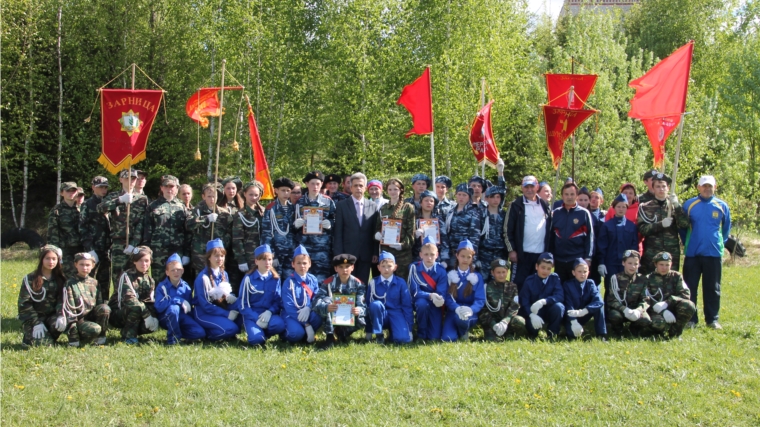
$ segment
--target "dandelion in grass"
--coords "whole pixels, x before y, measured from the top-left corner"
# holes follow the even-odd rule
[[[733,390],[731,390],[731,392],[735,397],[739,398],[741,397],[741,393],[737,391]]]
[[[24,385],[20,385],[14,384],[14,388],[18,389],[19,390],[24,390],[25,386]]]

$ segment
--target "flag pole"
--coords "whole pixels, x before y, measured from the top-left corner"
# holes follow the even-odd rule
[[[434,180],[436,176],[435,163],[434,139],[434,132],[431,132],[430,136],[431,152],[431,165],[433,180]]]
[[[673,169],[673,173],[671,190],[671,194],[675,194],[676,190],[678,168],[679,164],[680,152],[682,137],[683,126],[685,118],[685,113],[682,113],[681,120],[679,124],[679,128],[677,144],[675,157]],[[663,171],[665,170],[664,161],[663,162]]]
[[[485,77],[481,77],[481,110],[485,105],[485,95],[486,79]],[[486,163],[485,150],[485,146],[483,146],[483,155],[481,176],[485,179],[485,167]]]
[[[219,109],[220,114],[219,115],[218,131],[216,151],[215,168],[215,172],[214,177],[215,183],[219,181],[218,177],[219,159],[220,145],[221,141],[222,123],[223,112],[224,92],[224,86],[226,62],[226,58],[222,60],[221,83],[221,89]],[[215,222],[211,222],[211,233],[210,235],[212,241],[214,237],[214,228]],[[217,202],[213,204],[212,211],[214,213],[216,213]]]
[[[129,245],[129,232],[130,210],[131,203],[126,205],[126,218],[125,237],[125,241],[128,247]],[[132,167],[132,156],[130,151],[129,157],[128,178],[128,192],[132,193],[131,171]],[[136,63],[132,64],[131,86],[131,90],[135,90],[135,83]]]
[[[571,175],[573,182],[577,181],[575,179],[575,150],[576,144],[575,131],[574,129],[572,136],[572,158]],[[571,74],[574,74],[574,57],[571,56]],[[573,87],[571,86],[570,90],[571,92],[571,97],[572,95]]]
[[[429,83],[430,102],[431,110],[431,131],[430,135],[431,153],[431,162],[432,178],[435,182],[436,173],[435,166],[435,161],[434,138],[434,131],[432,131],[433,127],[433,113],[432,108],[433,104],[432,99],[432,76],[428,79]],[[428,69],[432,66],[428,65]]]
[[[254,179],[254,175],[255,167],[253,152],[253,147],[251,144],[250,155],[250,159],[251,169],[250,173],[251,181],[255,180]],[[250,111],[252,111],[252,108],[249,97],[246,93],[245,97]]]

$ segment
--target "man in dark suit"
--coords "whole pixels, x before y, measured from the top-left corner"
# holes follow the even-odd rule
[[[358,278],[364,283],[368,281],[372,263],[377,261],[379,247],[374,238],[378,210],[375,203],[364,197],[367,181],[366,175],[359,173],[354,173],[350,178],[352,195],[336,204],[335,225],[333,237],[333,253],[338,254],[347,253],[353,255],[357,258],[354,270],[354,276]]]

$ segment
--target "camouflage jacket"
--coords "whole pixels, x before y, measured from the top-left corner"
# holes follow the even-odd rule
[[[315,311],[322,316],[326,317],[328,313],[327,306],[333,302],[333,295],[347,295],[354,294],[356,297],[356,307],[361,309],[361,314],[357,316],[360,318],[365,318],[365,298],[366,286],[357,278],[351,275],[347,283],[341,283],[339,276],[335,274],[328,277],[320,284],[313,301]]]
[[[670,249],[674,251],[680,251],[679,228],[687,228],[689,225],[688,220],[678,202],[674,197],[670,197],[663,202],[661,202],[656,199],[650,201],[639,205],[639,211],[637,221],[638,232],[645,237],[644,242],[644,250],[655,251]],[[662,226],[662,220],[670,215],[673,220],[671,225],[666,228]]]
[[[190,255],[191,234],[186,228],[188,212],[183,203],[176,198],[169,202],[162,196],[149,205],[145,220],[143,240],[143,244],[149,246],[154,252],[153,257],[169,256],[175,253],[185,257]]]
[[[399,219],[402,221],[400,233],[400,243],[403,248],[399,251],[387,246],[382,246],[381,250],[386,251],[393,254],[396,258],[397,263],[404,264],[408,264],[412,262],[412,248],[414,244],[414,230],[416,226],[416,216],[414,206],[406,202],[402,202],[402,206],[399,211],[398,215],[394,215],[396,209],[396,205],[391,205],[389,201],[381,207],[377,216],[376,231],[382,233],[382,223],[384,219]],[[399,272],[399,274],[405,275],[409,272]],[[379,242],[372,242],[376,244]]]
[[[627,308],[644,312],[648,309],[649,305],[645,302],[647,283],[646,276],[636,273],[632,277],[623,272],[612,275],[609,290],[605,296],[605,304],[610,309],[621,311]]]
[[[154,299],[155,283],[152,277],[146,274],[138,273],[133,267],[121,274],[119,279],[119,283],[115,284],[115,290],[108,303],[113,311],[123,308],[128,308],[139,307],[143,319],[156,315],[154,304]]]
[[[517,301],[518,293],[517,285],[511,282],[501,283],[491,280],[486,286],[485,310],[483,312],[487,311],[494,314],[490,318],[490,324],[486,325],[491,328],[497,323],[503,320],[509,323],[513,317],[517,315],[520,307]]]
[[[659,302],[663,301],[667,302],[669,306],[673,305],[685,300],[690,301],[690,291],[679,272],[671,270],[666,275],[659,275],[656,271],[646,276],[646,291],[645,302],[651,306]]]
[[[108,216],[97,211],[97,207],[104,199],[94,195],[83,203],[80,209],[80,220],[79,227],[83,249],[87,252],[94,251],[104,252],[110,249],[111,244],[110,229],[110,224]]]
[[[97,306],[104,303],[97,280],[89,276],[82,278],[77,274],[73,277],[68,279],[63,289],[63,296],[58,301],[56,305],[56,312],[60,315],[65,315],[68,322],[72,322],[76,320],[81,320]]]
[[[146,196],[142,195],[135,195],[129,208],[130,212],[129,217],[129,242],[126,242],[127,206],[119,201],[119,197],[125,193],[123,190],[122,191],[109,193],[97,207],[98,212],[104,214],[108,213],[110,218],[111,234],[111,238],[113,242],[121,245],[131,245],[135,247],[139,246],[142,240],[146,213],[148,208],[148,200]]]
[[[248,264],[249,268],[253,268],[255,264],[254,250],[260,245],[261,239],[261,222],[264,211],[263,206],[257,205],[253,209],[249,206],[233,215],[232,238],[233,252],[235,256],[237,264]]]
[[[24,277],[22,285],[20,289],[18,300],[18,317],[21,322],[35,325],[43,323],[46,318],[56,314],[56,309],[62,294],[63,285],[58,283],[55,279],[49,281],[43,277],[42,289],[38,292],[32,291],[35,275],[33,272]]]
[[[79,230],[80,214],[79,209],[75,204],[70,206],[63,201],[53,207],[48,218],[48,236],[47,234],[48,243],[63,248],[77,247],[82,244]]]
[[[215,208],[218,215],[214,228],[214,233],[212,237],[211,232],[212,229],[211,224],[208,220],[208,216],[213,211],[206,205],[205,201],[201,201],[197,206],[188,213],[186,224],[186,228],[192,235],[191,245],[193,254],[206,254],[205,250],[207,242],[215,238],[221,239],[227,252],[231,252],[231,236],[233,219],[228,208],[220,207]]]

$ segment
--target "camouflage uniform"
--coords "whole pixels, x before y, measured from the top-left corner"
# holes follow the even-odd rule
[[[352,275],[349,278],[347,283],[341,283],[340,279],[337,273],[321,282],[314,298],[314,309],[323,319],[323,329],[326,334],[336,334],[338,338],[344,341],[348,339],[352,333],[358,330],[364,330],[366,323],[366,316],[365,297],[366,287],[361,281]],[[355,295],[355,307],[362,309],[360,314],[356,316],[354,327],[346,326],[333,327],[330,315],[327,310],[327,306],[333,303],[333,295],[337,294],[342,295]]]
[[[83,249],[84,253],[93,251],[97,254],[99,262],[91,272],[90,275],[98,281],[104,299],[108,298],[110,293],[111,269],[111,263],[109,251],[111,246],[110,225],[108,216],[97,212],[97,207],[104,199],[95,194],[83,203],[80,209],[80,221],[79,225]]]
[[[140,245],[142,240],[146,213],[148,208],[148,199],[143,195],[134,194],[129,209],[129,241],[126,240],[127,213],[127,205],[119,201],[119,197],[127,192],[122,191],[109,193],[97,207],[97,211],[102,214],[109,214],[110,220],[112,247],[111,245],[112,281],[115,287],[121,274],[127,267],[130,255],[124,254],[124,249],[130,245],[135,248]]]
[[[66,331],[70,343],[77,342],[84,344],[93,340],[97,337],[105,337],[108,327],[108,323],[111,310],[108,305],[104,303],[100,289],[96,280],[88,276],[84,278],[76,275],[67,280],[63,291],[63,295],[56,306],[56,310],[59,316],[65,316],[67,322]]]
[[[506,212],[500,209],[494,214],[490,214],[487,207],[483,212],[481,218],[481,222],[483,228],[480,234],[479,252],[478,261],[481,264],[480,271],[483,276],[485,281],[490,281],[491,277],[490,268],[491,262],[497,259],[508,260],[508,253],[502,231],[506,220]]]
[[[191,257],[193,268],[198,272],[202,271],[206,266],[205,256],[207,243],[215,238],[219,238],[230,256],[229,251],[231,247],[232,237],[232,225],[233,219],[228,208],[218,207],[215,209],[218,216],[214,226],[214,236],[211,235],[211,224],[208,220],[208,215],[212,213],[212,209],[208,207],[205,201],[201,201],[194,209],[188,212],[186,223],[186,230],[192,234]]]
[[[295,212],[296,218],[302,217],[304,207],[317,207],[323,209],[323,219],[329,220],[331,224],[331,229],[322,229],[322,234],[318,235],[312,235],[302,234],[306,226],[305,224],[299,229],[294,230],[298,242],[306,248],[311,258],[312,265],[309,271],[315,276],[320,283],[328,277],[329,277],[332,271],[331,263],[332,235],[332,228],[335,222],[335,205],[329,197],[319,194],[316,199],[310,200],[307,190],[295,206]]]
[[[438,209],[434,209],[430,218],[438,220],[440,239],[439,243],[436,245],[438,250],[438,257],[436,261],[449,263],[449,240],[446,231],[446,217]],[[420,254],[424,237],[417,237],[415,234],[414,244],[412,250],[412,255],[415,262],[421,259],[419,254]],[[416,210],[416,220],[422,219],[422,214],[420,210]],[[418,224],[415,224],[416,229]]]
[[[80,212],[75,202],[71,207],[64,201],[52,207],[48,219],[47,239],[49,244],[59,247],[62,251],[62,256],[61,265],[65,274],[68,278],[76,276],[77,271],[74,265],[74,255],[82,251],[82,245],[79,228],[80,218]]]
[[[189,214],[183,203],[177,198],[170,201],[161,196],[149,205],[144,228],[143,245],[150,247],[153,252],[151,268],[151,275],[156,283],[162,281],[165,276],[165,267],[168,257],[175,253],[181,256],[189,256],[191,252],[190,245],[192,236],[190,231],[185,227]]]
[[[447,262],[449,271],[456,265],[456,250],[460,242],[468,239],[473,246],[477,256],[472,261],[477,261],[477,257],[479,242],[479,235],[481,230],[480,217],[480,210],[472,205],[466,205],[461,211],[457,211],[457,205],[450,210],[446,220],[446,225],[449,242],[449,253],[445,260],[443,255],[441,259]]]
[[[652,323],[651,329],[660,333],[669,331],[670,336],[679,336],[682,332],[684,327],[691,319],[696,310],[694,303],[690,299],[690,292],[679,272],[671,270],[666,275],[660,275],[656,271],[650,274],[646,277],[646,295],[643,301],[651,307],[648,310]],[[652,306],[661,301],[665,301],[668,305],[666,309],[670,311],[676,317],[676,322],[671,324],[666,323],[662,313],[655,313]]]
[[[139,335],[152,333],[145,325],[144,320],[151,316],[158,318],[154,306],[154,298],[155,282],[153,278],[145,274],[138,273],[133,267],[123,273],[118,282],[114,283],[115,291],[108,303],[113,314],[110,319],[111,326],[121,329],[121,337],[125,339],[135,338]]]
[[[516,284],[511,282],[499,283],[493,280],[486,285],[485,309],[481,310],[478,316],[478,321],[484,332],[484,337],[489,340],[494,340],[498,339],[493,327],[499,322],[504,321],[508,323],[507,333],[512,334],[517,337],[525,336],[526,332],[525,325],[525,319],[518,315],[519,307],[518,298],[518,289]]]
[[[606,319],[609,324],[608,328],[619,334],[622,332],[624,324],[629,321],[624,314],[625,308],[639,311],[641,317],[636,321],[631,323],[631,328],[638,332],[643,331],[650,327],[653,322],[647,312],[649,305],[644,301],[646,290],[646,277],[641,274],[636,273],[632,276],[627,275],[624,271],[611,276],[611,283],[605,296]]]
[[[381,250],[388,252],[394,255],[397,266],[396,272],[401,277],[407,276],[409,269],[409,265],[413,262],[412,253],[412,248],[414,244],[414,230],[416,225],[415,210],[413,206],[404,201],[396,215],[396,205],[392,205],[388,202],[380,208],[376,228],[377,232],[381,232],[382,228],[382,221],[385,219],[398,219],[402,220],[402,224],[400,232],[400,243],[403,247],[400,251],[387,246],[381,246]],[[376,240],[373,244],[379,244]]]
[[[678,271],[680,264],[680,240],[678,228],[688,228],[689,222],[675,196],[669,196],[664,202],[656,199],[640,204],[637,222],[638,231],[644,238],[640,272],[644,274],[654,271],[653,259],[656,254],[663,251],[668,252],[673,256],[673,269]],[[662,224],[662,220],[669,216],[673,218],[672,224],[665,229]]]
[[[270,246],[274,253],[274,259],[279,263],[277,270],[281,277],[288,277],[293,273],[292,262],[292,255],[296,245],[295,233],[293,229],[294,213],[294,206],[287,200],[285,205],[280,204],[279,199],[276,199],[268,204],[262,219],[261,236],[261,244],[266,244]]]
[[[254,209],[248,206],[233,216],[232,241],[232,245],[237,264],[247,264],[250,270],[255,267],[255,258],[254,253],[256,248],[260,245],[261,239],[261,222],[264,211],[262,206],[257,205]]]
[[[40,292],[34,292],[32,288],[35,277],[35,273],[29,273],[23,280],[18,299],[18,317],[22,324],[24,345],[52,345],[61,334],[54,327],[58,315],[55,309],[61,297],[63,286],[54,279],[49,281],[43,277],[42,286]],[[39,339],[34,339],[32,334],[34,326],[42,323],[47,329],[43,338]]]

